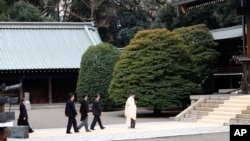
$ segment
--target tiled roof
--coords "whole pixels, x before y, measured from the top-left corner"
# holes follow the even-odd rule
[[[0,70],[12,70],[47,69],[75,69],[80,67],[81,57],[90,45],[94,45],[98,44],[102,42],[98,32],[96,28],[92,22],[76,23],[68,23],[34,22],[0,22]]]

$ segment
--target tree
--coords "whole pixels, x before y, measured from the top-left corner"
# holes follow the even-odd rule
[[[188,52],[188,47],[183,42],[183,38],[178,33],[170,31],[166,29],[156,29],[152,30],[147,30],[139,31],[126,47],[122,53],[120,58],[115,67],[112,79],[109,88],[110,98],[120,104],[124,104],[129,94],[129,90],[135,90],[138,101],[138,106],[153,106],[155,110],[159,109],[163,109],[173,104],[180,104],[184,99],[188,99],[190,94],[196,93],[200,87],[193,82],[192,76],[195,76],[195,72],[192,71],[191,64],[191,59]]]
[[[42,14],[40,10],[36,7],[31,4],[27,3],[23,1],[18,1],[20,2],[16,2],[11,9],[10,14],[10,19],[14,21],[38,21],[42,22],[40,21],[45,21],[46,19]]]
[[[240,5],[240,1],[238,0],[226,0],[226,1],[213,5],[209,5],[202,7],[197,8],[197,7],[189,11],[184,14],[176,9],[176,7],[172,7],[170,4],[166,4],[165,6],[161,8],[157,14],[156,19],[153,23],[153,27],[157,28],[160,27],[165,27],[169,29],[173,29],[185,26],[185,27],[200,24],[205,24],[209,29],[213,29],[231,26],[239,24],[241,24],[241,16],[237,14],[237,9]],[[179,15],[177,17],[177,13],[178,11]]]
[[[4,0],[0,0],[0,20],[2,21],[7,20],[7,15],[6,10],[7,12],[7,6]]]
[[[183,37],[185,46],[186,45],[188,45],[188,51],[191,57],[193,68],[193,69],[196,73],[197,78],[195,80],[196,83],[201,85],[202,86],[203,86],[204,91],[202,92],[211,92],[211,90],[207,89],[212,87],[211,86],[209,87],[209,81],[208,81],[213,75],[215,68],[215,64],[218,58],[219,54],[214,48],[216,45],[211,34],[210,33],[208,28],[203,24],[200,25],[197,25],[188,27],[184,27],[175,29],[174,31],[178,33]]]
[[[116,63],[119,58],[120,53],[116,47],[110,44],[106,43],[104,43],[94,46],[90,46],[87,51],[83,54],[81,62],[81,66],[77,82],[77,86],[76,90],[78,99],[81,100],[84,94],[88,94],[90,98],[94,98],[97,92],[101,93],[101,103],[104,109],[105,110],[109,109],[112,104],[112,102],[109,98],[108,88],[110,83],[115,63]]]
[[[152,26],[157,28],[161,27],[165,27],[171,30],[176,27],[176,26],[175,22],[176,24],[177,15],[176,10],[175,8],[170,5],[172,4],[167,3],[165,6],[160,9],[159,10],[157,13],[155,21],[153,21]]]

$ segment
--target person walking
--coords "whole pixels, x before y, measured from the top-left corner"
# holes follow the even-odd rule
[[[125,106],[125,113],[126,121],[126,125],[131,128],[135,128],[136,120],[136,116],[137,106],[136,106],[134,98],[135,98],[135,92],[133,91],[130,92],[130,96],[127,100]]]
[[[78,128],[77,127],[77,123],[75,118],[77,115],[77,113],[75,107],[74,100],[75,98],[74,93],[70,93],[69,96],[70,97],[68,101],[66,102],[65,113],[65,114],[68,118],[68,122],[66,132],[67,134],[71,134],[72,133],[70,131],[72,126],[73,124],[74,132],[79,132]]]
[[[92,107],[92,111],[94,116],[93,120],[91,124],[91,128],[89,129],[94,130],[94,128],[96,124],[97,121],[101,129],[105,129],[105,128],[102,124],[101,119],[100,117],[102,112],[99,101],[100,99],[100,94],[98,94],[95,96],[95,100],[93,102]]]
[[[88,95],[83,95],[83,101],[81,102],[80,111],[79,111],[81,115],[81,119],[80,120],[82,121],[78,127],[78,130],[80,130],[84,124],[86,132],[91,132],[88,128],[88,119],[89,105],[87,101],[88,99]]]
[[[28,120],[28,115],[27,111],[26,106],[25,107],[26,101],[24,97],[21,101],[19,109],[20,109],[20,112],[17,124],[19,126],[28,126],[29,132],[30,133],[34,132],[34,131],[30,126]]]

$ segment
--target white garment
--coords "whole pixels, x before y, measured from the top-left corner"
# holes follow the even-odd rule
[[[136,106],[134,98],[131,96],[127,99],[125,106],[125,110],[126,124],[129,128],[131,123],[131,118],[135,120],[136,120],[136,114],[137,106]]]

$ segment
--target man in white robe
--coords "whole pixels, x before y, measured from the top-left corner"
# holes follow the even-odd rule
[[[130,96],[127,100],[125,106],[125,113],[126,121],[126,125],[131,128],[135,128],[136,114],[137,107],[136,106],[134,98],[135,96],[135,92],[133,91],[131,91]]]

